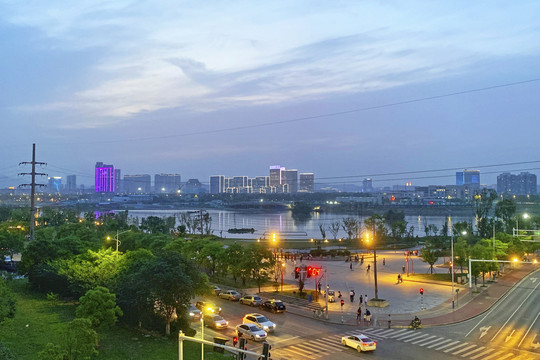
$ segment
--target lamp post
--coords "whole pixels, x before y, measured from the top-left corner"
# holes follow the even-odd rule
[[[454,309],[455,305],[455,300],[454,281],[454,246],[453,230],[451,229],[451,273],[452,293],[452,309]]]
[[[203,316],[202,315],[200,321],[201,325],[201,340],[204,340],[204,313]],[[201,360],[204,360],[204,343],[201,343]]]
[[[283,276],[285,265],[285,264],[283,261],[281,264],[281,292],[283,292],[283,286],[284,280]]]
[[[120,251],[119,250],[119,246],[121,243],[119,239],[119,235],[131,231],[129,230],[125,230],[127,231],[119,232],[117,229],[117,233],[114,239],[116,242],[116,252]],[[108,235],[107,240],[111,240],[111,237],[109,236]]]
[[[519,236],[519,216],[516,216],[516,236]],[[526,213],[522,214],[522,215],[524,219],[528,219],[529,218],[529,214],[527,213]]]
[[[377,301],[378,297],[378,292],[377,273],[377,266],[376,253],[375,234],[375,223],[373,226],[373,232],[372,237],[373,241],[373,245],[374,265],[374,282],[375,298]],[[369,243],[369,233],[366,233],[366,242]]]

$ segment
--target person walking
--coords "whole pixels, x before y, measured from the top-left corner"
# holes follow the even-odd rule
[[[354,290],[350,290],[350,294],[349,292],[350,297],[350,301],[353,302],[354,300]]]
[[[371,318],[371,314],[369,310],[369,309],[366,308],[364,319],[367,321],[365,322],[370,322]]]
[[[385,266],[385,258],[383,258],[383,266]]]
[[[357,323],[360,319],[361,320],[362,313],[362,309],[360,305],[357,310]]]
[[[352,271],[353,270],[352,265],[352,261],[350,264],[350,270]]]
[[[364,296],[360,295],[359,301],[360,307],[363,303],[363,297]]]

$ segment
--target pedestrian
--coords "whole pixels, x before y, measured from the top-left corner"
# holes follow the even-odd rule
[[[357,310],[357,321],[361,320],[362,310],[361,306],[359,306]]]
[[[371,318],[371,314],[369,310],[369,309],[366,308],[364,319],[368,322],[370,322]]]
[[[351,289],[349,294],[350,296],[350,301],[353,302],[354,300],[354,291],[352,290]]]
[[[402,266],[402,272],[405,273],[405,266]]]
[[[319,281],[318,286],[318,292],[321,293],[321,284]]]
[[[363,297],[361,294],[359,300],[360,305],[362,305],[363,301]]]
[[[385,258],[383,258],[383,266],[385,266]]]
[[[352,265],[352,261],[350,264],[350,270],[352,271],[353,270]]]

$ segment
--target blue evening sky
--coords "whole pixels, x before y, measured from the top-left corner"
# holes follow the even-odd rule
[[[540,1],[172,1],[0,0],[0,113],[1,135],[0,188],[25,182],[15,174],[29,170],[16,165],[31,158],[31,143],[37,143],[38,160],[50,164],[41,170],[52,176],[78,175],[78,183],[93,185],[92,171],[96,161],[115,164],[125,174],[181,173],[183,179],[196,178],[208,182],[208,175],[267,175],[269,166],[278,164],[322,177],[360,175],[475,166],[538,160],[540,81],[392,106],[383,106],[440,95],[540,79]],[[453,171],[408,175],[413,184],[454,184]],[[484,185],[495,183],[498,172],[540,169],[540,162],[482,169]],[[407,176],[393,175],[376,185],[405,184]],[[441,178],[419,179],[430,175],[447,175]]]

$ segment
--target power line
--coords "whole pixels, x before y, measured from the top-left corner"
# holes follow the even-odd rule
[[[318,119],[374,110],[433,100],[485,91],[531,83],[540,81],[540,77],[526,80],[496,85],[466,90],[431,96],[378,105],[359,108],[342,111],[290,119],[266,122],[258,124],[243,125],[233,127],[210,130],[203,130],[186,133],[148,137],[135,138],[118,140],[109,140],[90,142],[80,142],[77,144],[92,144],[119,143],[139,141],[148,141],[172,138],[186,137],[200,135],[205,135],[249,129],[265,127]]]

